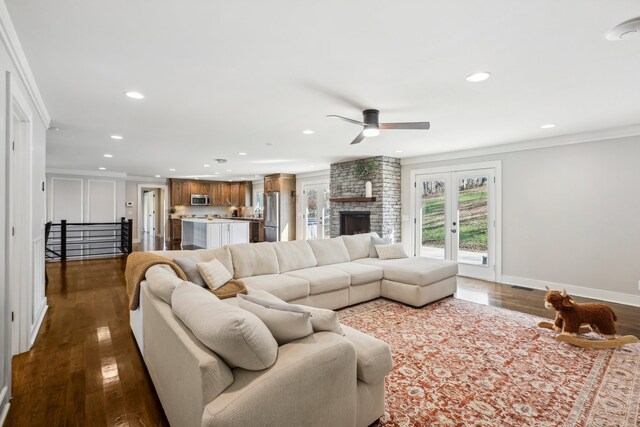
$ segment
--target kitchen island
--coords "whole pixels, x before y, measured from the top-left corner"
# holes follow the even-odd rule
[[[193,246],[210,249],[222,247],[229,244],[246,243],[250,243],[250,223],[242,220],[217,219],[191,218],[186,218],[182,220],[182,235],[181,246]]]

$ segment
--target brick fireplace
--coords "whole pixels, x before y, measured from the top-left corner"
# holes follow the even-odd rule
[[[343,214],[350,212],[354,214],[368,212],[370,231],[376,232],[383,237],[393,237],[394,242],[400,242],[401,238],[401,176],[400,159],[383,156],[379,156],[374,158],[378,163],[376,170],[366,177],[359,179],[356,174],[354,168],[359,161],[354,161],[332,164],[330,168],[330,194],[332,199],[331,220],[331,237],[336,237],[346,233],[342,225]],[[359,200],[365,196],[365,181],[371,181],[374,200]],[[336,201],[335,198],[350,199],[356,198],[357,201]],[[367,161],[371,159],[363,159]]]

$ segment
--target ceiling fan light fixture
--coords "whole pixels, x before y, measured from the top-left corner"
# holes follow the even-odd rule
[[[363,135],[367,137],[375,137],[379,135],[380,131],[378,127],[370,126],[366,126],[364,130],[363,131]]]
[[[618,25],[611,30],[606,34],[606,39],[610,41],[616,41],[625,40],[630,38],[637,37],[640,33],[640,17],[638,17],[624,22]]]

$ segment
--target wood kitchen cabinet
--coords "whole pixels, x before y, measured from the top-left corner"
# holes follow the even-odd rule
[[[191,206],[191,194],[201,194],[210,196],[210,206],[247,206],[251,205],[252,193],[252,182],[224,182],[210,181],[192,180],[170,179],[170,186],[171,194],[170,198],[171,206],[175,206],[179,205],[186,206]]]
[[[190,182],[185,180],[179,180],[171,179],[170,187],[171,191],[170,202],[171,206],[183,205],[184,206],[189,206],[191,201],[190,194],[191,196]]]
[[[170,236],[172,241],[180,241],[181,239],[182,225],[182,221],[179,219],[171,219],[170,222],[171,226],[170,227]]]

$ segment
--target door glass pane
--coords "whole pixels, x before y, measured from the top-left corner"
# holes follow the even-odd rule
[[[421,207],[421,246],[420,255],[433,258],[441,259],[445,259],[445,182],[442,180],[428,180],[424,181],[420,181]]]
[[[488,267],[488,176],[479,176],[459,178],[458,217],[459,221],[458,228],[458,262]]]
[[[330,237],[330,215],[329,192],[329,183],[321,184],[307,185],[304,187],[305,203],[305,214],[306,222],[305,239],[322,239]]]
[[[316,186],[308,186],[305,191],[306,219],[306,239],[318,239],[318,192]]]

